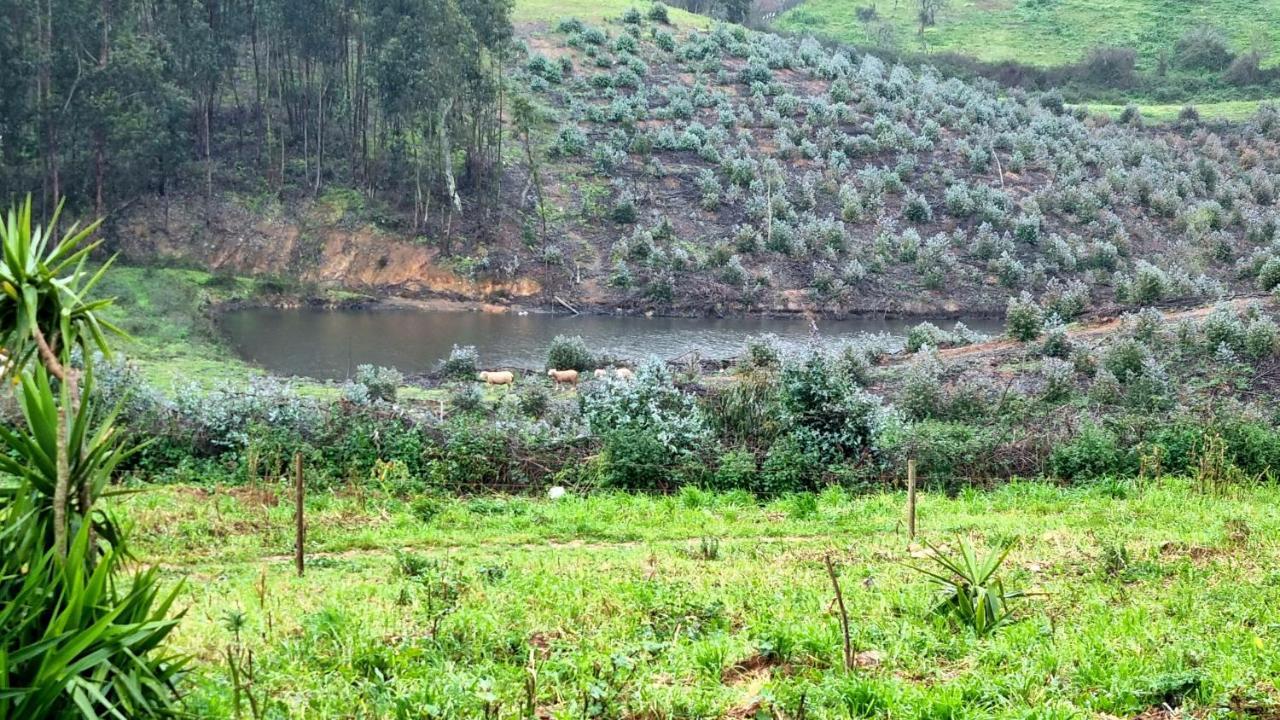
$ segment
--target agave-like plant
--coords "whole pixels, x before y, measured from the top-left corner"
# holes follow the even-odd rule
[[[123,550],[120,527],[106,513],[94,512],[93,507],[99,498],[123,492],[110,490],[108,484],[116,467],[140,448],[124,449],[119,445],[113,413],[101,414],[91,396],[93,384],[91,370],[85,369],[78,402],[70,402],[66,383],[55,390],[48,370],[40,365],[33,365],[19,372],[16,394],[26,427],[0,428],[0,458],[0,472],[19,481],[6,484],[0,482],[0,505],[18,502],[24,494],[29,496],[33,512],[28,540],[41,546],[61,550],[62,537],[75,536],[82,524],[88,525],[92,534]],[[66,499],[64,533],[58,533],[57,487],[64,476],[69,486],[81,490]]]
[[[77,532],[64,559],[51,548],[31,553],[29,520],[41,514],[28,493],[8,505],[0,533],[0,683],[0,718],[152,718],[177,716],[175,685],[187,659],[166,653],[160,645],[181,618],[169,615],[180,585],[163,595],[154,569],[138,573],[128,583],[119,583],[123,547],[93,548],[87,524]]]
[[[935,564],[936,568],[909,566],[929,577],[940,589],[940,598],[932,610],[937,614],[953,618],[961,624],[972,629],[979,636],[987,635],[1006,623],[1011,616],[1010,601],[1028,596],[1026,592],[1006,590],[1003,581],[995,575],[1013,547],[1013,540],[1005,542],[980,559],[970,544],[959,538],[960,555],[954,558],[946,556],[939,548],[926,542],[929,552],[926,557]]]
[[[78,346],[83,350],[96,349],[107,355],[111,354],[106,334],[120,331],[99,316],[98,311],[112,302],[109,298],[87,300],[88,295],[110,266],[110,260],[94,273],[88,273],[86,265],[89,255],[101,243],[88,242],[100,224],[96,222],[82,228],[74,225],[59,237],[54,234],[61,208],[55,213],[48,228],[32,225],[32,202],[29,196],[22,205],[9,211],[0,224],[0,344],[13,367],[20,367],[38,352],[42,363],[62,380],[72,349]]]
[[[114,431],[113,414],[100,412],[93,399],[92,348],[109,354],[105,333],[113,328],[96,315],[110,300],[88,300],[87,293],[102,275],[85,272],[85,259],[94,246],[84,244],[94,227],[64,235],[51,247],[51,235],[31,226],[30,199],[0,222],[0,337],[7,355],[2,372],[18,380],[14,390],[23,420],[12,427],[0,426],[0,718],[152,718],[178,715],[176,683],[186,661],[165,653],[161,645],[179,618],[169,616],[178,586],[163,595],[154,569],[125,578],[126,538],[121,526],[93,504],[111,492],[110,481],[119,463],[130,455]],[[82,368],[73,367],[72,351],[81,350]]]

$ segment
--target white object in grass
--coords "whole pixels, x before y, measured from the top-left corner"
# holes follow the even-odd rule
[[[548,491],[548,498],[554,500],[559,499],[565,496],[566,492],[565,488],[561,486],[553,486]]]

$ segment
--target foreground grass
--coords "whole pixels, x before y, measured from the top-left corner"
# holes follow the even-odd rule
[[[794,718],[802,698],[809,717],[1080,717],[1136,714],[1165,705],[1216,716],[1261,714],[1279,698],[1273,681],[1280,673],[1280,491],[1269,486],[1211,498],[1180,481],[1166,480],[1141,487],[1123,483],[1072,489],[1018,482],[990,492],[967,491],[954,498],[926,493],[920,507],[922,534],[933,542],[1019,540],[1004,569],[1009,585],[1047,593],[1018,606],[1016,623],[983,640],[929,613],[934,589],[906,565],[900,494],[852,496],[838,490],[758,504],[742,494],[716,495],[690,490],[672,498],[607,494],[550,501],[501,497],[405,502],[374,493],[314,493],[308,503],[310,561],[305,578],[294,577],[290,561],[291,509],[281,489],[164,487],[120,501],[137,527],[140,560],[162,563],[169,578],[188,578],[182,601],[189,609],[174,642],[196,660],[189,705],[201,717],[231,717],[235,709],[224,653],[238,642],[254,654],[253,692],[270,717],[521,717],[532,672],[535,717],[768,717],[771,707]],[[860,667],[848,673],[841,666],[841,639],[822,558],[829,553],[839,568]]]

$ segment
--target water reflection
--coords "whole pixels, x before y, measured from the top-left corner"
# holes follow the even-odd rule
[[[475,346],[485,367],[541,368],[550,342],[557,335],[581,335],[593,351],[624,359],[639,360],[652,355],[667,359],[695,350],[705,358],[726,358],[738,355],[749,337],[767,333],[776,335],[783,346],[796,350],[811,342],[811,329],[807,320],[795,318],[646,318],[642,317],[490,314],[399,309],[347,310],[287,309],[251,309],[226,313],[220,323],[236,350],[244,358],[277,373],[336,379],[346,378],[356,365],[367,363],[396,367],[409,374],[433,370],[454,344]],[[818,321],[822,343],[851,342],[870,334],[886,333],[899,338],[921,319],[875,318]],[[1001,323],[993,318],[966,319],[971,330],[998,333]],[[941,327],[950,328],[954,321],[937,321]]]

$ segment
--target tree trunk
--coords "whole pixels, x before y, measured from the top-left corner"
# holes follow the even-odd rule
[[[213,181],[211,155],[211,120],[213,100],[211,94],[204,100],[202,114],[202,126],[205,179],[205,224],[207,228],[211,224],[213,189]]]
[[[45,127],[45,181],[46,197],[49,201],[45,208],[45,214],[49,215],[59,204],[61,197],[59,170],[58,143],[56,122],[54,117],[52,79],[52,46],[53,0],[46,0],[42,19],[38,16],[40,54],[38,80],[41,113]]]
[[[94,134],[95,180],[95,201],[96,217],[101,218],[105,216],[104,184],[105,184],[107,130],[105,124],[109,121],[104,117],[99,117],[95,119]],[[110,52],[110,25],[111,13],[110,0],[100,0],[101,37],[98,61],[98,72],[104,75],[108,65]]]

